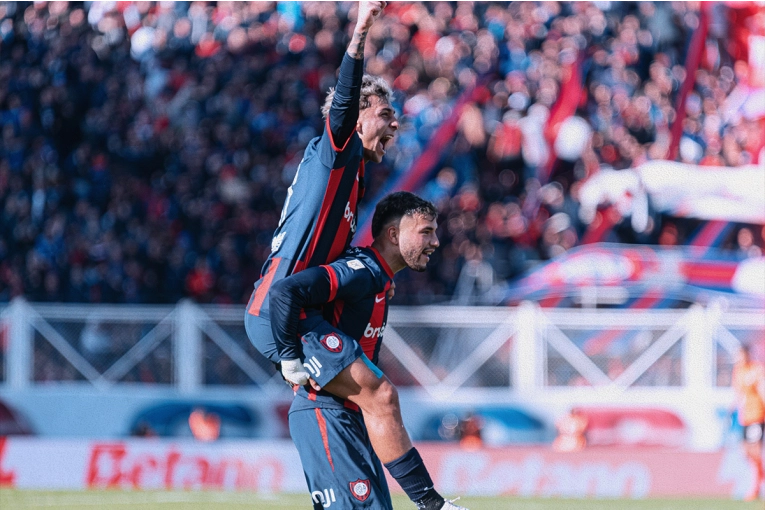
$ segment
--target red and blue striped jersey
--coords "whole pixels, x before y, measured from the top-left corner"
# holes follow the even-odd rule
[[[373,247],[348,249],[342,257],[330,264],[308,269],[284,279],[273,286],[270,296],[271,324],[280,359],[293,359],[301,357],[300,338],[308,332],[327,323],[358,342],[366,355],[373,363],[377,362],[388,313],[387,294],[393,282],[393,272],[377,251]],[[326,392],[315,392],[302,386],[297,393],[313,401],[323,401],[327,406],[334,407],[345,405],[343,401]]]
[[[355,130],[359,112],[360,90],[363,73],[363,61],[353,59],[346,54],[341,67],[336,91],[322,135],[311,140],[287,193],[278,225],[271,242],[271,252],[261,272],[261,277],[257,282],[247,310],[249,314],[268,317],[268,292],[274,282],[309,267],[315,267],[333,261],[349,247],[356,229],[357,206],[364,192],[364,167],[362,142]]]
[[[300,357],[299,336],[314,328],[316,324],[325,321],[357,341],[370,359],[376,361],[387,318],[387,293],[393,281],[393,272],[374,247],[348,249],[343,256],[330,264],[308,269],[284,279],[273,286],[270,298],[272,330],[280,359],[295,359]]]

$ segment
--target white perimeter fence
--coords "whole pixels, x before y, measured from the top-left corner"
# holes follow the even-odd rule
[[[402,391],[403,396],[438,402],[473,404],[483,402],[534,402],[554,413],[576,404],[641,405],[662,404],[683,411],[684,418],[693,426],[708,420],[731,402],[730,375],[737,348],[743,343],[754,345],[755,355],[765,353],[765,310],[727,311],[716,303],[705,308],[696,305],[684,310],[543,309],[530,302],[516,308],[434,306],[391,309],[380,355],[380,366]],[[284,397],[285,385],[268,362],[249,344],[243,325],[243,308],[199,306],[185,300],[176,306],[33,304],[20,299],[0,307],[0,387],[0,393],[32,395],[50,388],[71,386],[102,395],[126,389],[167,387],[180,395],[195,395],[210,390],[247,391],[265,398]],[[694,435],[693,446],[711,448],[720,430]]]

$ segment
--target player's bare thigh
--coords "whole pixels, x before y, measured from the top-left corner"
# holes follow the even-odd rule
[[[366,403],[372,401],[379,403],[381,399],[389,401],[397,399],[396,389],[386,376],[379,372],[375,373],[362,358],[357,358],[353,363],[341,371],[338,375],[325,385],[324,389],[337,396],[352,401],[364,409]]]

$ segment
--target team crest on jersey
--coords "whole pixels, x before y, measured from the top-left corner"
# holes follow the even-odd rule
[[[362,480],[358,478],[357,480],[349,483],[350,490],[352,494],[357,500],[361,501],[365,501],[369,496],[371,492],[370,487],[369,479]]]
[[[360,269],[364,267],[363,263],[359,260],[358,259],[348,260],[347,263],[348,267],[355,270]]]
[[[322,337],[320,341],[323,346],[328,350],[332,352],[336,353],[341,351],[343,347],[343,343],[339,336],[333,333],[331,333]]]

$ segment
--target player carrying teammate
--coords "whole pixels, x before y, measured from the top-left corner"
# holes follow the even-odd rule
[[[743,438],[745,452],[755,473],[755,482],[746,498],[751,501],[758,498],[762,483],[765,479],[763,468],[762,450],[763,444],[763,433],[765,425],[765,365],[751,359],[748,346],[742,346],[739,354],[739,358],[733,369],[732,382],[736,397],[737,412],[739,424],[743,426]]]
[[[432,204],[408,192],[397,192],[386,197],[377,205],[372,223],[373,245],[366,248],[351,248],[339,259],[331,264],[305,270],[274,284],[270,297],[272,326],[279,354],[285,365],[293,361],[300,363],[305,370],[284,374],[298,384],[289,419],[292,438],[298,449],[316,510],[328,503],[344,508],[392,509],[390,497],[380,462],[372,449],[364,419],[356,407],[338,396],[352,397],[369,390],[354,383],[350,372],[360,366],[372,372],[378,381],[388,381],[375,365],[387,320],[387,296],[392,287],[393,274],[407,267],[423,271],[438,243],[436,232],[436,210]],[[417,450],[410,448],[401,456],[384,464],[420,510],[461,509],[439,495]],[[312,385],[307,385],[308,376],[310,371]]]
[[[390,102],[390,89],[382,79],[363,76],[363,58],[365,42],[369,29],[384,7],[386,2],[360,2],[358,18],[348,50],[341,64],[337,86],[329,95],[323,111],[326,121],[324,133],[310,142],[287,195],[278,227],[272,240],[272,250],[255,287],[245,315],[245,329],[254,346],[274,363],[280,363],[271,330],[268,295],[271,286],[282,278],[335,260],[349,245],[356,227],[357,204],[363,193],[364,161],[380,162],[398,127],[396,116]],[[358,360],[336,382],[345,381],[347,391],[337,395],[352,401],[362,409],[372,445],[380,459],[386,463],[399,459],[413,448],[404,427],[396,390],[386,378],[380,378],[364,363]],[[280,367],[283,374],[304,370],[299,360]],[[364,391],[352,392],[360,386]]]

